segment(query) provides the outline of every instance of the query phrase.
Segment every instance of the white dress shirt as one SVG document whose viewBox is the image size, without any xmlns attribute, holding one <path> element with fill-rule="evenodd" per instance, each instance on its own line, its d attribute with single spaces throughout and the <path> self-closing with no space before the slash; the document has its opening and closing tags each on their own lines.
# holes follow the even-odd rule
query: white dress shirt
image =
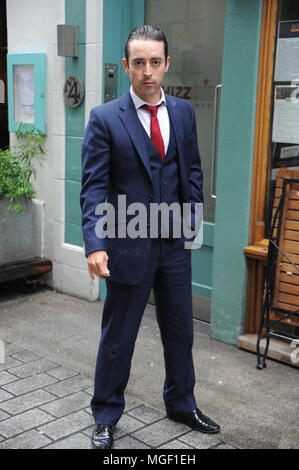
<svg viewBox="0 0 299 470">
<path fill-rule="evenodd" d="M 164 143 L 165 151 L 165 155 L 166 155 L 169 143 L 170 133 L 170 129 L 169 118 L 166 103 L 164 92 L 161 87 L 161 98 L 155 105 L 162 103 L 158 110 L 157 116 L 162 136 Z M 151 116 L 150 112 L 140 107 L 144 105 L 153 106 L 154 105 L 143 100 L 135 94 L 131 85 L 130 92 L 131 96 L 139 119 L 148 135 L 151 139 L 150 122 L 151 124 Z"/>
</svg>

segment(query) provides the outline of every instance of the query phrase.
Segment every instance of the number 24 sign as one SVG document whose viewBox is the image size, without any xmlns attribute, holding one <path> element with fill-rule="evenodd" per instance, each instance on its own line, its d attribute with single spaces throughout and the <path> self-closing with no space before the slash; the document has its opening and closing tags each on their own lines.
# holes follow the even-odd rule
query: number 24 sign
<svg viewBox="0 0 299 470">
<path fill-rule="evenodd" d="M 82 102 L 84 97 L 84 89 L 82 81 L 76 76 L 72 75 L 67 78 L 67 79 L 64 85 L 64 96 L 66 104 L 72 108 L 78 107 Z"/>
</svg>

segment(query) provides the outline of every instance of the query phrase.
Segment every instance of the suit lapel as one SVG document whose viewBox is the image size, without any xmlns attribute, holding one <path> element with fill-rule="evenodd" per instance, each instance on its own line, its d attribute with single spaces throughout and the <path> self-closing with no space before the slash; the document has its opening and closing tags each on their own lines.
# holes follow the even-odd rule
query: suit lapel
<svg viewBox="0 0 299 470">
<path fill-rule="evenodd" d="M 120 103 L 120 118 L 127 131 L 138 154 L 142 161 L 144 166 L 146 169 L 152 183 L 153 183 L 152 178 L 150 160 L 142 128 L 142 125 L 139 119 L 129 91 L 123 96 L 123 97 Z M 165 95 L 166 99 L 168 112 L 172 125 L 175 137 L 178 153 L 179 166 L 180 174 L 181 184 L 185 199 L 186 201 L 188 198 L 187 180 L 183 152 L 183 129 L 181 121 L 182 116 L 179 112 L 176 102 L 169 95 Z"/>
<path fill-rule="evenodd" d="M 177 147 L 180 175 L 182 189 L 184 193 L 185 200 L 189 199 L 188 198 L 187 183 L 187 178 L 186 173 L 183 152 L 183 138 L 184 140 L 183 131 L 183 127 L 181 121 L 183 116 L 178 112 L 177 104 L 169 95 L 165 95 L 166 97 L 167 106 L 169 117 L 171 121 L 175 137 Z"/>
<path fill-rule="evenodd" d="M 143 134 L 142 125 L 139 119 L 135 108 L 129 92 L 127 92 L 121 101 L 120 106 L 120 112 L 119 116 L 125 127 L 136 149 L 138 154 L 142 161 L 146 169 L 152 182 L 152 178 L 150 162 L 148 151 Z"/>
</svg>

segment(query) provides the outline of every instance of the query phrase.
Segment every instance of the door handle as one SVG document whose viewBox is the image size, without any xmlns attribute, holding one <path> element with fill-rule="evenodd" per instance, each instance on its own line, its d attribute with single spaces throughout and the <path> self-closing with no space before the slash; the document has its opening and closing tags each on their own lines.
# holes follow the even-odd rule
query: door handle
<svg viewBox="0 0 299 470">
<path fill-rule="evenodd" d="M 215 165 L 216 165 L 217 143 L 217 124 L 219 96 L 219 90 L 221 90 L 222 85 L 220 84 L 215 87 L 214 108 L 214 114 L 213 135 L 212 156 L 211 176 L 211 180 L 210 193 L 212 198 L 216 199 L 215 186 L 215 178 L 216 170 Z"/>
</svg>

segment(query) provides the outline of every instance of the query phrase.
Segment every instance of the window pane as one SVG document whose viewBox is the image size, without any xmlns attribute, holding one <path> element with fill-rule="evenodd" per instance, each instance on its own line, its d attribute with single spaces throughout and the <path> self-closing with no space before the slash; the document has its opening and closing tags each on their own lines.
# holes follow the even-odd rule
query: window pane
<svg viewBox="0 0 299 470">
<path fill-rule="evenodd" d="M 169 55 L 171 59 L 169 70 L 164 78 L 164 92 L 191 101 L 194 107 L 196 115 L 199 146 L 204 177 L 204 221 L 214 223 L 215 201 L 211 196 L 212 160 L 213 138 L 215 85 L 221 84 L 222 58 L 224 33 L 226 0 L 146 0 L 146 23 L 154 25 L 162 29 L 166 36 L 169 48 Z"/>
</svg>

